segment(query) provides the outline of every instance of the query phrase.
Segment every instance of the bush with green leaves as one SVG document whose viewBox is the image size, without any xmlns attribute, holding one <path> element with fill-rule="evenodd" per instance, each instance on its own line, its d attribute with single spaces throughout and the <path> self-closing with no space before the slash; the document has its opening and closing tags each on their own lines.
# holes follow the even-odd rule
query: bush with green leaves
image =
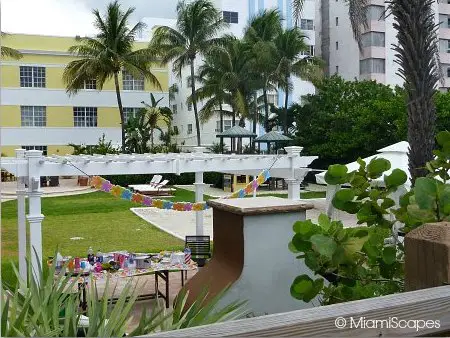
<svg viewBox="0 0 450 338">
<path fill-rule="evenodd" d="M 398 204 L 393 197 L 407 181 L 407 173 L 395 168 L 389 175 L 384 174 L 392 168 L 390 162 L 382 158 L 374 158 L 368 164 L 359 158 L 359 169 L 351 172 L 344 165 L 331 165 L 326 173 L 325 179 L 328 184 L 348 187 L 337 191 L 332 201 L 333 207 L 357 216 L 358 224 L 366 226 L 346 229 L 341 221 L 333 221 L 325 214 L 321 214 L 316 225 L 310 220 L 296 222 L 293 227 L 295 234 L 288 248 L 298 256 L 315 275 L 314 279 L 305 274 L 297 277 L 291 285 L 291 295 L 308 303 L 318 296 L 322 304 L 329 304 L 379 296 L 403 291 L 404 279 L 404 248 L 402 242 L 398 240 L 398 229 L 406 233 L 419 226 L 431 222 L 450 221 L 450 131 L 438 133 L 437 140 L 438 149 L 434 151 L 435 159 L 427 164 L 429 176 L 416 179 L 414 187 L 399 198 Z"/>
<path fill-rule="evenodd" d="M 117 301 L 113 304 L 108 292 L 110 288 L 108 279 L 101 297 L 95 282 L 91 279 L 87 287 L 87 312 L 83 314 L 79 306 L 79 295 L 77 291 L 77 279 L 65 276 L 66 266 L 59 274 L 55 274 L 56 268 L 56 263 L 44 268 L 39 267 L 36 275 L 38 282 L 33 277 L 25 281 L 21 278 L 15 266 L 13 268 L 18 280 L 18 285 L 12 286 L 2 281 L 1 296 L 1 336 L 48 337 L 107 337 L 138 336 L 153 333 L 216 323 L 245 317 L 248 313 L 244 301 L 237 301 L 219 309 L 217 305 L 227 289 L 207 301 L 208 291 L 205 289 L 190 306 L 186 306 L 188 292 L 182 290 L 178 295 L 174 304 L 173 310 L 167 310 L 158 304 L 151 312 L 144 308 L 136 328 L 129 332 L 125 332 L 131 319 L 131 313 L 138 294 L 136 289 L 137 285 L 130 280 L 119 293 L 113 288 L 112 297 L 117 297 Z M 32 276 L 31 264 L 28 263 L 28 276 Z"/>
<path fill-rule="evenodd" d="M 112 141 L 106 141 L 106 137 L 104 133 L 96 145 L 87 145 L 81 144 L 82 145 L 71 144 L 68 145 L 74 148 L 73 155 L 91 155 L 98 154 L 102 155 L 111 154 L 116 154 L 120 153 L 120 149 L 112 145 Z"/>
</svg>

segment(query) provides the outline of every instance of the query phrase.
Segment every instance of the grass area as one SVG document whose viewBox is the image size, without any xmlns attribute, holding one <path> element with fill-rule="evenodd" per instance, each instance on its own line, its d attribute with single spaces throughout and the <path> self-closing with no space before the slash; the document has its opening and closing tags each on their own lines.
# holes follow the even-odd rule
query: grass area
<svg viewBox="0 0 450 338">
<path fill-rule="evenodd" d="M 57 246 L 63 255 L 80 256 L 85 256 L 90 245 L 96 251 L 127 250 L 139 252 L 153 252 L 163 250 L 170 250 L 183 249 L 184 242 L 158 229 L 134 214 L 129 209 L 138 205 L 101 192 L 95 192 L 87 194 L 59 197 L 48 197 L 42 199 L 42 211 L 45 216 L 42 227 L 43 241 L 43 257 L 52 256 Z M 18 239 L 17 230 L 17 201 L 8 201 L 3 203 L 1 207 L 2 233 L 2 278 L 11 281 L 13 274 L 10 262 L 17 262 Z M 195 197 L 194 192 L 178 189 L 171 201 L 194 201 Z M 82 240 L 71 240 L 72 237 L 82 237 Z M 206 195 L 204 199 L 210 199 Z"/>
</svg>

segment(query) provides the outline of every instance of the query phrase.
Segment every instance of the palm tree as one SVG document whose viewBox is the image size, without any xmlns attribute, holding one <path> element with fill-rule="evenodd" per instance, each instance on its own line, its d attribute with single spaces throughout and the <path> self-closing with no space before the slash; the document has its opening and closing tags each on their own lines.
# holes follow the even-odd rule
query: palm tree
<svg viewBox="0 0 450 338">
<path fill-rule="evenodd" d="M 277 49 L 275 43 L 275 39 L 282 31 L 281 16 L 278 10 L 264 10 L 258 15 L 251 19 L 245 30 L 244 39 L 251 49 L 253 56 L 252 66 L 255 72 L 261 75 L 264 102 L 265 116 L 265 131 L 269 131 L 268 117 L 269 115 L 269 106 L 267 96 L 267 92 L 271 84 L 276 82 L 276 74 L 277 66 L 276 61 Z"/>
<path fill-rule="evenodd" d="M 434 10 L 435 0 L 388 0 L 387 5 L 387 10 L 393 17 L 394 27 L 397 31 L 397 44 L 392 48 L 396 53 L 396 63 L 400 66 L 399 75 L 404 79 L 407 96 L 408 123 L 409 161 L 409 168 L 413 184 L 418 177 L 426 175 L 426 162 L 430 161 L 433 157 L 435 130 L 436 110 L 433 98 L 436 88 L 441 77 L 439 58 L 438 37 L 437 32 L 438 26 L 435 22 L 435 15 Z M 361 47 L 361 26 L 367 26 L 366 12 L 367 0 L 346 0 L 349 6 L 349 15 L 355 37 Z M 297 14 L 300 14 L 304 0 L 293 0 L 293 6 Z"/>
<path fill-rule="evenodd" d="M 1 57 L 3 58 L 7 57 L 18 60 L 19 58 L 20 60 L 23 56 L 22 53 L 15 49 L 5 46 L 2 45 L 1 48 Z M 7 36 L 7 34 L 3 32 L 0 33 L 2 38 L 6 36 Z"/>
<path fill-rule="evenodd" d="M 195 82 L 195 60 L 198 55 L 206 55 L 210 49 L 220 41 L 216 36 L 226 25 L 222 18 L 222 14 L 215 7 L 211 1 L 207 0 L 196 0 L 188 4 L 183 1 L 179 2 L 177 6 L 177 21 L 175 29 L 167 26 L 161 26 L 156 29 L 150 44 L 161 58 L 163 63 L 173 62 L 173 70 L 181 78 L 182 69 L 187 66 L 190 66 L 191 92 L 195 118 L 197 139 L 197 145 L 201 146 L 200 127 L 198 113 Z"/>
<path fill-rule="evenodd" d="M 284 118 L 283 129 L 286 136 L 288 134 L 287 113 L 288 110 L 289 94 L 291 87 L 290 79 L 292 75 L 313 82 L 321 77 L 321 61 L 314 57 L 305 57 L 302 53 L 309 51 L 309 47 L 305 42 L 306 36 L 296 27 L 283 30 L 275 39 L 275 45 L 277 49 L 277 55 L 278 65 L 277 69 L 280 78 L 279 83 L 280 87 L 284 90 L 285 94 L 284 111 Z"/>
<path fill-rule="evenodd" d="M 150 65 L 157 60 L 148 48 L 136 50 L 133 49 L 137 33 L 146 27 L 141 21 L 129 29 L 129 19 L 135 8 L 129 8 L 123 12 L 117 0 L 108 4 L 105 16 L 101 15 L 98 9 L 92 10 L 95 18 L 94 24 L 99 32 L 93 37 L 76 37 L 78 44 L 70 47 L 68 51 L 80 58 L 69 63 L 64 70 L 63 78 L 68 93 L 74 94 L 84 87 L 85 82 L 96 79 L 97 89 L 101 90 L 107 80 L 114 78 L 117 101 L 120 115 L 122 131 L 122 151 L 125 151 L 125 122 L 119 84 L 119 72 L 125 70 L 134 77 L 142 77 L 148 80 L 160 90 L 161 86 L 156 76 L 151 72 Z"/>
<path fill-rule="evenodd" d="M 158 107 L 159 102 L 164 98 L 161 98 L 157 101 L 152 93 L 150 95 L 150 105 L 143 101 L 141 102 L 145 107 L 142 112 L 145 116 L 146 121 L 148 125 L 150 133 L 150 137 L 151 149 L 154 145 L 154 131 L 159 130 L 162 134 L 163 131 L 159 124 L 161 121 L 165 123 L 169 130 L 173 119 L 172 111 L 167 107 Z"/>
</svg>

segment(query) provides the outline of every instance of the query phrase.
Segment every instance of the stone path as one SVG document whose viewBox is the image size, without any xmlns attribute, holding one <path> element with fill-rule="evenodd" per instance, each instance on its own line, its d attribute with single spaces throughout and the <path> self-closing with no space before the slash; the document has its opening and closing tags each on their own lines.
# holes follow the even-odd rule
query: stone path
<svg viewBox="0 0 450 338">
<path fill-rule="evenodd" d="M 186 235 L 194 235 L 196 232 L 196 219 L 195 212 L 181 212 L 169 210 L 164 210 L 153 208 L 131 208 L 133 213 L 150 223 L 174 236 L 184 240 Z M 314 208 L 306 212 L 306 217 L 316 223 L 320 214 L 325 212 L 326 206 L 326 199 L 309 199 L 304 202 L 314 203 Z M 213 240 L 213 233 L 212 210 L 210 209 L 204 211 L 204 234 L 210 236 Z M 355 216 L 339 211 L 336 214 L 337 219 L 341 219 L 346 227 L 355 227 L 357 224 L 357 220 Z"/>
<path fill-rule="evenodd" d="M 41 189 L 43 192 L 43 197 L 52 197 L 61 196 L 82 194 L 91 192 L 96 191 L 88 186 L 77 186 L 77 178 L 64 179 L 60 178 L 59 182 L 61 186 L 55 187 L 42 187 Z M 16 199 L 17 182 L 13 181 L 9 181 L 7 182 L 1 182 L 0 188 L 1 196 L 1 201 L 4 201 Z"/>
</svg>

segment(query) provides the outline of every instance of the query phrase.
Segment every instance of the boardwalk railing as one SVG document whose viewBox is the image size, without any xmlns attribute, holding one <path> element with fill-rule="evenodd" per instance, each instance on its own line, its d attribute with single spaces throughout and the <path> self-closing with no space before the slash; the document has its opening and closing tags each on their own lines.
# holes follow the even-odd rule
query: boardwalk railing
<svg viewBox="0 0 450 338">
<path fill-rule="evenodd" d="M 370 336 L 374 337 L 391 336 L 405 336 L 442 335 L 450 332 L 450 286 L 442 286 L 433 288 L 356 301 L 308 309 L 258 317 L 162 333 L 152 335 L 160 337 L 199 337 L 222 336 L 343 336 Z"/>
</svg>

